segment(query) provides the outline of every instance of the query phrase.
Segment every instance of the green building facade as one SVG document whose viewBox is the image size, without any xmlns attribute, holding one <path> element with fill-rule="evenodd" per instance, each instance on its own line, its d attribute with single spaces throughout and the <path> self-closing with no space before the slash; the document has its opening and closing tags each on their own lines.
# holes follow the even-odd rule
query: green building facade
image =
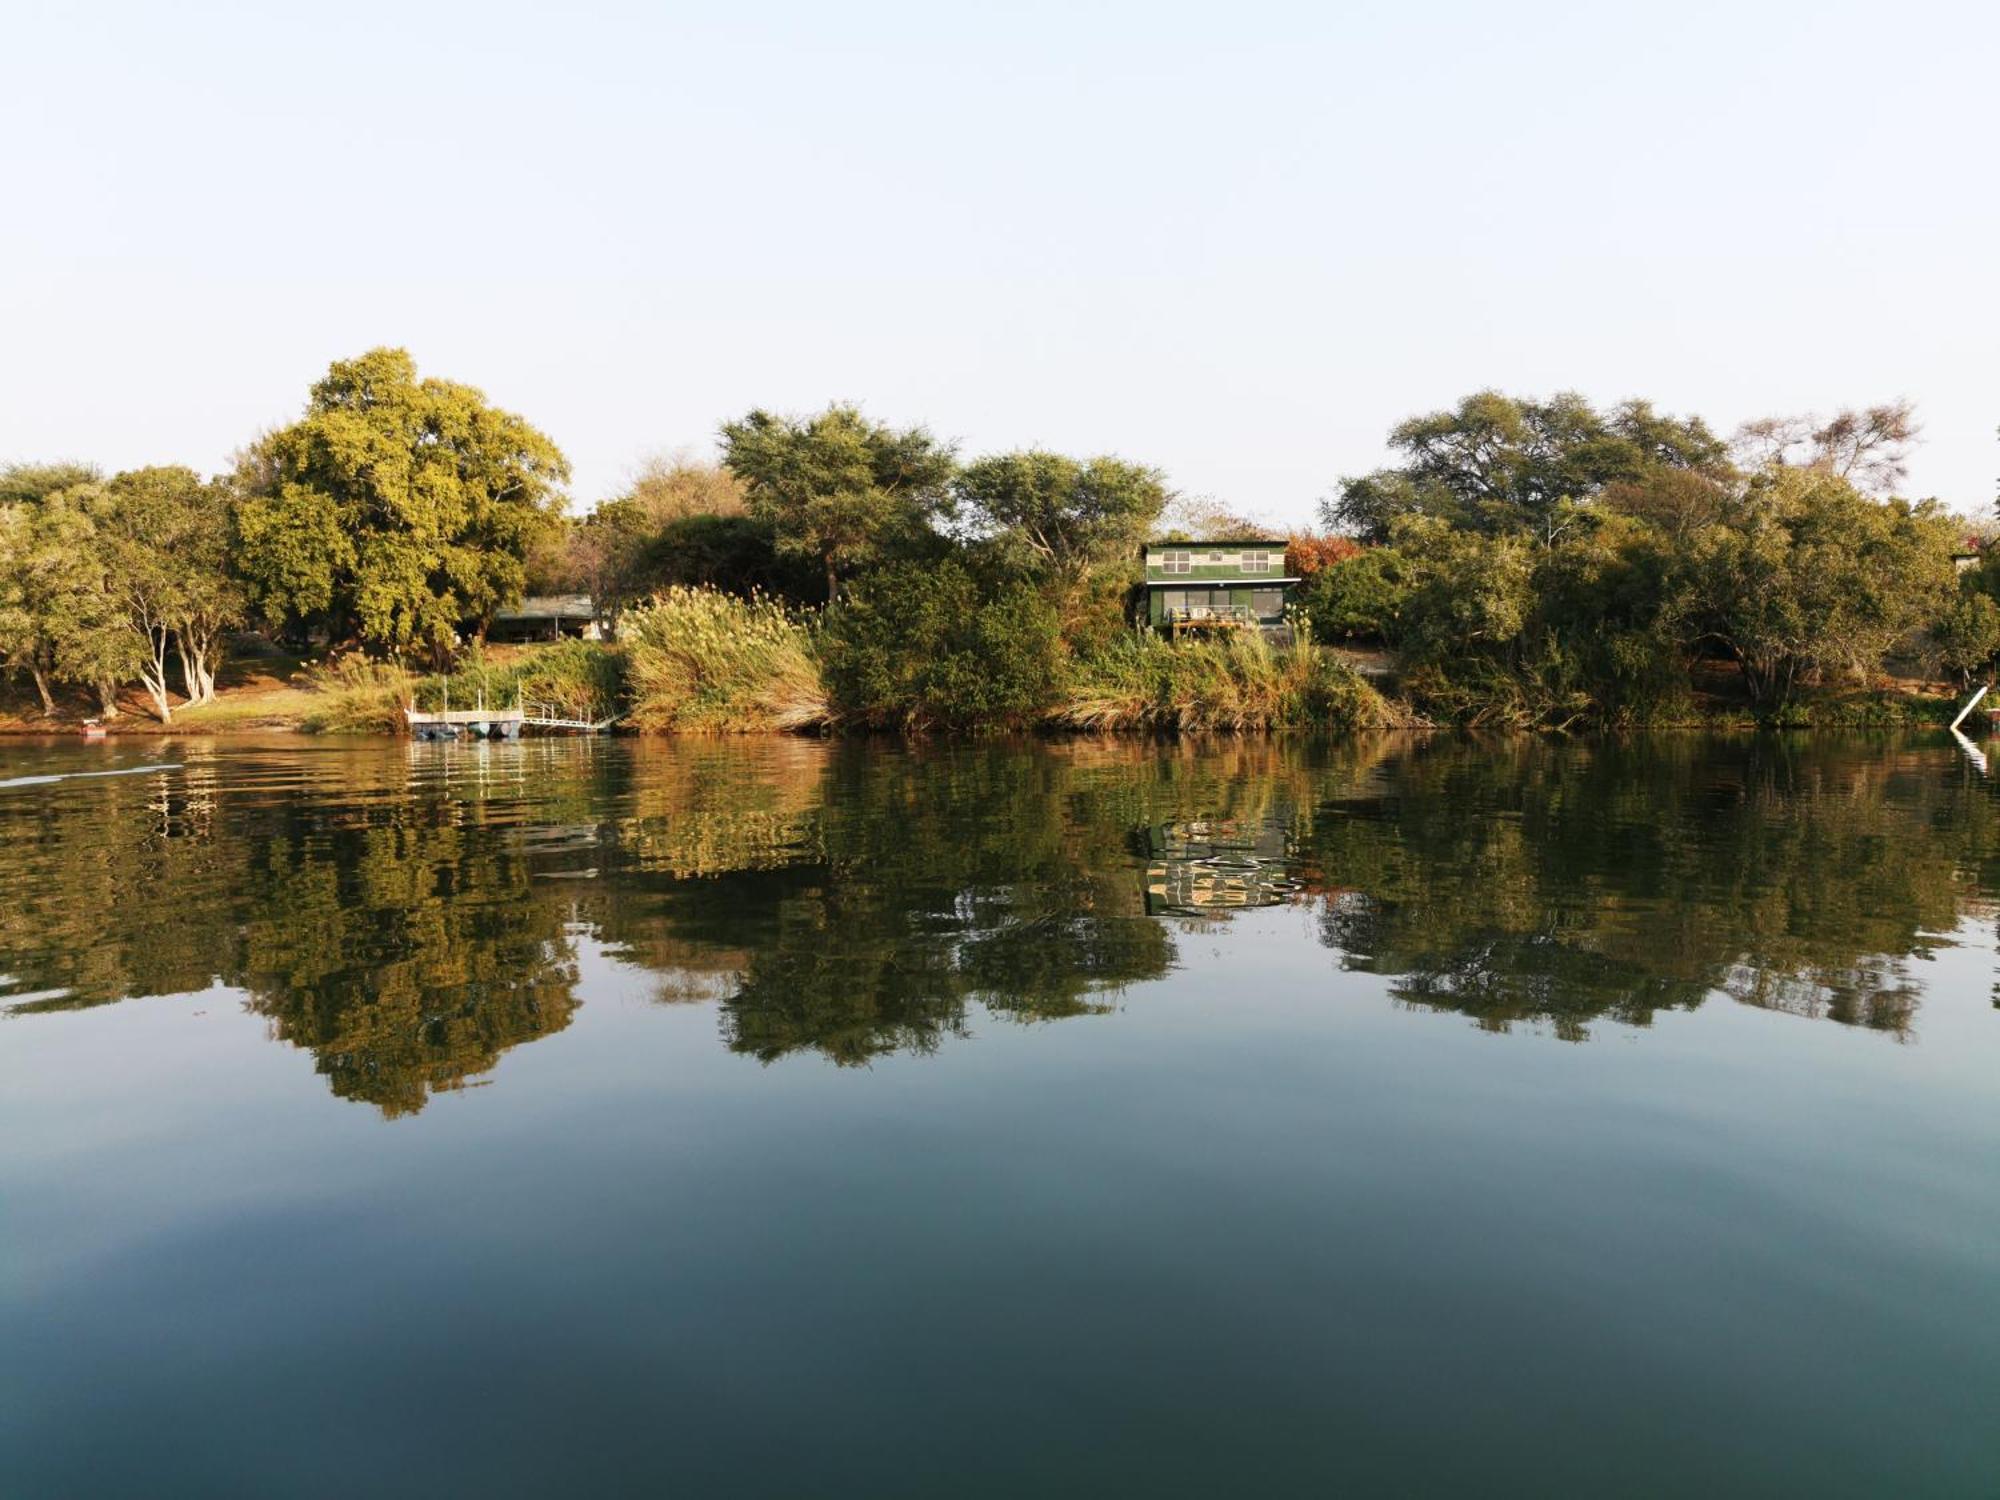
<svg viewBox="0 0 2000 1500">
<path fill-rule="evenodd" d="M 1274 538 L 1251 541 L 1148 542 L 1144 549 L 1147 622 L 1153 629 L 1172 631 L 1254 626 L 1272 634 L 1287 629 L 1285 609 L 1300 578 L 1286 574 L 1286 542 Z"/>
</svg>

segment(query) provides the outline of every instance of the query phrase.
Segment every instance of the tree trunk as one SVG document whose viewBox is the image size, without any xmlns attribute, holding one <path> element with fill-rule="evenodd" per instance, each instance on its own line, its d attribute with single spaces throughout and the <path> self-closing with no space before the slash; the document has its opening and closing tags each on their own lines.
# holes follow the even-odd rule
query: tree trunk
<svg viewBox="0 0 2000 1500">
<path fill-rule="evenodd" d="M 827 590 L 827 603 L 832 604 L 838 600 L 838 581 L 833 561 L 829 556 L 825 561 L 825 575 Z"/>
<path fill-rule="evenodd" d="M 121 712 L 117 703 L 117 684 L 109 680 L 100 680 L 95 685 L 100 707 L 100 717 L 107 719 L 119 717 Z"/>
<path fill-rule="evenodd" d="M 55 707 L 46 670 L 37 662 L 30 661 L 29 670 L 42 705 L 42 710 L 45 717 L 54 716 Z"/>
<path fill-rule="evenodd" d="M 216 698 L 216 657 L 219 653 L 214 636 L 193 628 L 183 628 L 174 633 L 174 648 L 180 652 L 180 678 L 188 691 L 188 705 L 211 704 Z"/>
<path fill-rule="evenodd" d="M 208 641 L 197 632 L 184 628 L 176 632 L 176 645 L 188 706 L 198 706 L 212 701 L 214 697 L 214 672 L 208 663 Z"/>
<path fill-rule="evenodd" d="M 167 664 L 170 633 L 162 629 L 154 629 L 148 633 L 148 657 L 140 669 L 142 683 L 153 702 L 160 721 L 164 724 L 171 721 L 171 709 L 168 699 Z"/>
</svg>

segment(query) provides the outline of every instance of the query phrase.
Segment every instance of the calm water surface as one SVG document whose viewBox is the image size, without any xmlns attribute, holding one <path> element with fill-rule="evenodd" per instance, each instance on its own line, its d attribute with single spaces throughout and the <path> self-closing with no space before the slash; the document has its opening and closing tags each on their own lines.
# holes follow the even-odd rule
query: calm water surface
<svg viewBox="0 0 2000 1500">
<path fill-rule="evenodd" d="M 1635 746 L 1390 741 L 1345 747 L 548 742 L 486 747 L 316 741 L 0 744 L 0 1485 L 8 1496 L 1621 1494 L 2000 1495 L 2000 791 L 1943 740 L 1679 739 Z"/>
</svg>

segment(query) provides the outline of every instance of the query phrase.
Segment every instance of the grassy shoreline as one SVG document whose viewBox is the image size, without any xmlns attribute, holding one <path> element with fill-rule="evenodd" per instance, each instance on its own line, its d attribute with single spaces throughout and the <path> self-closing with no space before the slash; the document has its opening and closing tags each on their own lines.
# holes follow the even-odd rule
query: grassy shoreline
<svg viewBox="0 0 2000 1500">
<path fill-rule="evenodd" d="M 112 734 L 355 733 L 398 736 L 405 732 L 404 708 L 536 705 L 560 718 L 616 722 L 627 732 L 680 735 L 910 733 L 1089 735 L 1240 735 L 1292 730 L 1336 734 L 1443 727 L 1554 732 L 1907 727 L 1948 722 L 1962 695 L 1918 678 L 1876 675 L 1866 684 L 1802 694 L 1775 712 L 1758 713 L 1720 662 L 1703 663 L 1691 690 L 1642 712 L 1591 706 L 1586 698 L 1539 695 L 1529 676 L 1488 673 L 1477 692 L 1424 666 L 1400 678 L 1393 656 L 1312 642 L 1277 647 L 1253 631 L 1185 642 L 1123 630 L 1080 650 L 1045 641 L 1007 663 L 1008 640 L 944 641 L 929 655 L 855 631 L 857 615 L 793 609 L 773 599 L 672 588 L 626 614 L 616 644 L 573 639 L 529 645 L 470 645 L 448 673 L 426 673 L 352 652 L 315 660 L 287 655 L 256 635 L 235 638 L 213 701 L 159 722 L 143 695 L 131 692 L 105 730 Z M 17 682 L 0 702 L 0 734 L 71 734 L 94 715 L 95 699 L 73 691 L 49 717 Z M 1009 671 L 1013 685 L 996 694 L 988 684 Z"/>
<path fill-rule="evenodd" d="M 696 713 L 665 703 L 637 704 L 618 732 L 645 736 L 798 735 L 1032 733 L 1055 737 L 1350 733 L 1385 730 L 1463 729 L 1472 732 L 1521 726 L 1431 719 L 1400 697 L 1378 691 L 1357 675 L 1337 679 L 1317 695 L 1297 684 L 1227 684 L 1181 697 L 1135 672 L 1108 688 L 1101 683 L 1088 686 L 1028 721 L 973 729 L 910 726 L 897 730 L 841 721 L 833 712 L 780 705 L 772 712 L 734 711 L 711 696 Z M 134 694 L 103 727 L 112 736 L 215 736 L 287 734 L 368 734 L 400 738 L 400 685 L 426 682 L 420 673 L 394 679 L 385 671 L 373 682 L 313 682 L 303 670 L 282 681 L 261 673 L 256 680 L 222 687 L 213 703 L 197 708 L 175 707 L 171 721 L 162 724 Z M 1758 716 L 1741 704 L 1718 702 L 1644 722 L 1593 724 L 1581 733 L 1607 734 L 1660 731 L 1727 731 L 1941 727 L 1950 721 L 1964 697 L 1920 684 L 1895 684 L 1802 700 L 1781 714 Z M 0 702 L 0 737 L 75 736 L 96 711 L 81 699 L 61 701 L 52 717 L 16 694 Z M 488 661 L 482 673 L 495 686 L 487 701 L 512 701 L 511 685 L 522 678 L 515 663 Z"/>
</svg>

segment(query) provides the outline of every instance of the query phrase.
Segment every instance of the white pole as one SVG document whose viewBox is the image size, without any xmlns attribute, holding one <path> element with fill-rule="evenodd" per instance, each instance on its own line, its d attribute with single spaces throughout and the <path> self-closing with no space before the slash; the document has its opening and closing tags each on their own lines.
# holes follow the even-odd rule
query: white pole
<svg viewBox="0 0 2000 1500">
<path fill-rule="evenodd" d="M 1990 688 L 1990 684 L 1981 686 L 1961 709 L 1950 725 L 1951 730 L 1956 732 L 1964 720 L 1987 694 Z"/>
</svg>

